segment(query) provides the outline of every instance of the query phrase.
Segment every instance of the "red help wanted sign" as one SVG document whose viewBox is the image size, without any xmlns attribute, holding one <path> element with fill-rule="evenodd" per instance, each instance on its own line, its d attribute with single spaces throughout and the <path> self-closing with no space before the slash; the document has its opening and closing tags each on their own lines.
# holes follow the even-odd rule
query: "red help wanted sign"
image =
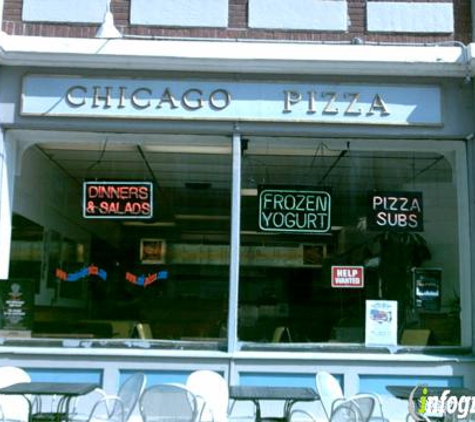
<svg viewBox="0 0 475 422">
<path fill-rule="evenodd" d="M 364 288 L 364 270 L 363 266 L 331 266 L 331 286 L 334 288 Z"/>
</svg>

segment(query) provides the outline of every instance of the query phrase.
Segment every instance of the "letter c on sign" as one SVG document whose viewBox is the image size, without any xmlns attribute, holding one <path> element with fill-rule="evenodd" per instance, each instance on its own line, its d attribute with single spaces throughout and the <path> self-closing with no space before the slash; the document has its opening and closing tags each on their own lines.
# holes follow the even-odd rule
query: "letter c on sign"
<svg viewBox="0 0 475 422">
<path fill-rule="evenodd" d="M 150 107 L 150 101 L 146 95 L 151 96 L 152 94 L 151 90 L 147 88 L 137 88 L 137 89 L 133 91 L 130 97 L 130 101 L 133 106 L 138 109 L 145 109 L 149 107 Z M 140 92 L 146 93 L 145 98 L 143 98 L 143 102 L 139 102 L 139 93 L 142 93 Z"/>
<path fill-rule="evenodd" d="M 69 89 L 68 90 L 66 94 L 65 99 L 68 105 L 72 107 L 80 107 L 85 105 L 86 101 L 85 97 L 87 92 L 87 88 L 83 86 L 74 86 Z M 73 91 L 82 91 L 83 95 L 79 94 L 75 95 Z M 74 101 L 77 96 L 79 101 Z"/>
</svg>

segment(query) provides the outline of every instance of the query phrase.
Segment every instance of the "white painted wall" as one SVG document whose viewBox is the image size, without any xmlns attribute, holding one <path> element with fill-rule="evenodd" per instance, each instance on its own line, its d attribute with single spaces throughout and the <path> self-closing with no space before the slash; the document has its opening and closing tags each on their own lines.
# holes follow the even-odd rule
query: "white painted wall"
<svg viewBox="0 0 475 422">
<path fill-rule="evenodd" d="M 102 23 L 106 9 L 106 0 L 24 0 L 23 5 L 22 18 L 24 21 L 37 22 L 59 22 L 82 23 Z"/>
<path fill-rule="evenodd" d="M 23 155 L 19 174 L 16 179 L 15 188 L 14 211 L 47 228 L 54 230 L 71 239 L 88 244 L 92 232 L 99 234 L 105 233 L 113 239 L 118 240 L 118 232 L 105 222 L 94 224 L 91 220 L 85 221 L 82 216 L 82 184 L 78 184 L 68 177 L 57 167 L 52 164 L 35 146 L 28 148 Z"/>
<path fill-rule="evenodd" d="M 131 0 L 130 24 L 135 25 L 178 26 L 181 27 L 227 27 L 228 23 L 228 0 Z"/>
<path fill-rule="evenodd" d="M 348 21 L 347 2 L 340 0 L 275 0 L 271 1 L 265 0 L 249 0 L 249 28 L 262 28 L 292 30 L 346 31 L 348 27 Z"/>
<path fill-rule="evenodd" d="M 454 33 L 454 18 L 453 3 L 392 2 L 374 2 L 367 2 L 367 29 L 371 32 L 431 33 Z"/>
</svg>

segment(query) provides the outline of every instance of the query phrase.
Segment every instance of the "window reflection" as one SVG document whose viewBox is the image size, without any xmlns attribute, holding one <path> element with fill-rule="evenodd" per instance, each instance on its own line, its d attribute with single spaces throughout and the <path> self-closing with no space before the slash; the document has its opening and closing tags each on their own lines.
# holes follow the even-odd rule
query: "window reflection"
<svg viewBox="0 0 475 422">
<path fill-rule="evenodd" d="M 38 285 L 35 328 L 33 333 L 35 337 L 113 339 L 141 338 L 162 340 L 225 342 L 229 283 L 229 249 L 231 186 L 231 153 L 229 137 L 201 137 L 163 136 L 128 144 L 100 140 L 96 143 L 69 145 L 45 143 L 25 152 L 18 196 L 28 203 L 29 197 L 22 192 L 39 191 L 46 193 L 41 202 L 41 211 L 36 214 L 40 236 L 47 235 L 39 238 L 41 252 L 38 256 L 38 269 L 43 265 L 43 271 L 35 275 Z M 83 218 L 81 214 L 82 183 L 91 180 L 150 181 L 154 186 L 154 216 L 148 220 Z M 29 168 L 42 168 L 43 179 L 32 177 Z M 51 229 L 43 230 L 40 223 L 48 212 L 51 217 L 47 222 Z M 42 184 L 55 187 L 46 190 Z"/>
<path fill-rule="evenodd" d="M 457 225 L 457 191 L 454 181 L 454 170 L 446 156 L 436 152 L 358 150 L 358 146 L 335 142 L 308 142 L 302 147 L 303 141 L 277 138 L 257 138 L 250 141 L 243 160 L 242 183 L 241 264 L 239 308 L 239 338 L 244 341 L 271 342 L 278 327 L 288 327 L 293 342 L 365 343 L 365 301 L 369 299 L 394 300 L 398 302 L 399 338 L 405 329 L 431 329 L 430 345 L 460 345 L 460 324 L 458 312 L 459 284 Z M 259 200 L 258 193 L 262 186 L 301 190 L 328 190 L 331 194 L 331 229 L 324 233 L 303 233 L 298 230 L 265 232 L 258 227 Z M 441 307 L 435 311 L 416 306 L 414 268 L 441 268 Z M 332 287 L 332 266 L 343 268 L 362 267 L 364 274 L 364 288 L 340 288 Z M 371 227 L 370 199 L 373 192 L 387 192 L 391 198 L 387 208 L 386 225 Z M 412 192 L 420 192 L 424 226 L 412 232 L 408 223 L 409 207 L 418 208 L 414 203 Z M 281 210 L 290 210 L 288 203 L 282 198 Z"/>
</svg>

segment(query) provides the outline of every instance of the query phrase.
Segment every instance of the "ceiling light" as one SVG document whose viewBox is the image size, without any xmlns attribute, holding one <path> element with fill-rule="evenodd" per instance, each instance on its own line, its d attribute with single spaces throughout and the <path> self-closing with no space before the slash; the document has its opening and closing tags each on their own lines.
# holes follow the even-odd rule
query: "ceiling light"
<svg viewBox="0 0 475 422">
<path fill-rule="evenodd" d="M 152 227 L 173 227 L 177 226 L 175 222 L 156 222 L 150 223 L 138 221 L 124 221 L 123 224 L 125 226 L 131 226 Z"/>
<path fill-rule="evenodd" d="M 209 220 L 229 220 L 231 216 L 223 215 L 210 215 L 190 214 L 176 214 L 174 219 L 181 220 L 204 220 L 202 221 Z"/>
<path fill-rule="evenodd" d="M 242 189 L 241 190 L 241 196 L 257 196 L 258 192 L 259 191 L 255 188 L 244 188 Z"/>
<path fill-rule="evenodd" d="M 210 188 L 211 188 L 212 184 L 209 182 L 185 182 L 185 187 L 189 189 L 196 190 L 206 190 Z"/>
<path fill-rule="evenodd" d="M 143 150 L 149 152 L 177 153 L 204 154 L 231 154 L 231 146 L 213 146 L 197 145 L 199 146 L 191 145 L 154 145 L 148 144 L 146 145 L 142 145 Z"/>
</svg>

